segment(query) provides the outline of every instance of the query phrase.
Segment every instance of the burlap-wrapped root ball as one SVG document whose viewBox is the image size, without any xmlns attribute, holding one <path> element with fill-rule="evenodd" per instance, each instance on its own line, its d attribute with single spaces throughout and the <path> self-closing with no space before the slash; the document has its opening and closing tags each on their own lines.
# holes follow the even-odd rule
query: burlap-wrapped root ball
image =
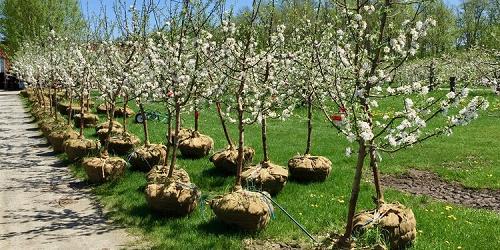
<svg viewBox="0 0 500 250">
<path fill-rule="evenodd" d="M 77 132 L 70 128 L 63 130 L 55 130 L 48 135 L 47 139 L 52 146 L 54 152 L 56 153 L 60 153 L 64 152 L 64 147 L 63 145 L 66 140 L 70 139 L 74 139 L 78 138 L 79 134 Z"/>
<path fill-rule="evenodd" d="M 270 220 L 270 217 L 273 210 L 272 205 L 263 194 L 257 192 L 253 192 L 245 190 L 239 190 L 213 199 L 208 202 L 218 219 L 226 224 L 233 225 L 241 229 L 253 232 L 258 231 L 265 228 Z"/>
<path fill-rule="evenodd" d="M 241 175 L 243 184 L 244 185 L 253 187 L 263 191 L 265 191 L 274 196 L 281 191 L 286 184 L 288 177 L 288 170 L 278 165 L 273 164 L 269 162 L 261 162 L 263 163 L 254 166 L 246 167 Z"/>
<path fill-rule="evenodd" d="M 128 106 L 124 111 L 124 108 L 122 107 L 116 107 L 115 109 L 114 116 L 117 117 L 123 117 L 125 113 L 126 117 L 130 117 L 136 113 L 131 109 Z M 101 103 L 96 109 L 97 113 L 102 114 L 106 114 L 108 109 L 107 105 L 105 103 Z"/>
<path fill-rule="evenodd" d="M 229 148 L 215 153 L 208 159 L 215 165 L 216 169 L 218 169 L 228 174 L 236 174 L 237 166 L 238 148 L 232 149 Z M 243 154 L 243 165 L 246 166 L 252 163 L 253 157 L 255 153 L 255 149 L 248 147 L 244 147 Z"/>
<path fill-rule="evenodd" d="M 119 157 L 99 158 L 101 157 L 93 157 L 91 158 L 85 158 L 82 163 L 82 165 L 86 172 L 88 177 L 89 182 L 94 183 L 101 183 L 115 179 L 120 177 L 124 174 L 126 166 L 126 161 Z"/>
<path fill-rule="evenodd" d="M 147 179 L 148 183 L 166 183 L 168 180 L 169 166 L 161 165 L 155 165 L 147 174 Z M 190 183 L 190 178 L 188 174 L 184 169 L 179 168 L 175 167 L 173 171 L 172 176 L 170 179 L 176 181 L 187 183 Z"/>
<path fill-rule="evenodd" d="M 49 110 L 40 106 L 34 105 L 31 111 L 32 116 L 38 121 L 40 121 L 47 118 L 49 116 L 50 112 Z"/>
<path fill-rule="evenodd" d="M 41 120 L 40 120 L 38 124 L 39 127 L 45 137 L 48 137 L 49 135 L 57 126 L 53 118 L 46 118 Z"/>
<path fill-rule="evenodd" d="M 179 135 L 178 133 L 179 138 L 179 142 L 181 142 L 192 137 L 194 131 L 193 129 L 185 128 L 180 128 L 179 131 Z"/>
<path fill-rule="evenodd" d="M 95 129 L 95 130 L 97 134 L 99 130 L 104 129 L 108 129 L 109 127 L 109 120 L 108 120 L 105 122 L 101 123 L 97 125 Z M 116 121 L 113 121 L 113 129 L 118 128 L 120 129 L 123 128 L 123 125 L 120 123 Z"/>
<path fill-rule="evenodd" d="M 101 144 L 104 144 L 107 136 L 108 130 L 108 128 L 101 128 L 103 129 L 99 129 L 96 133 L 98 137 Z M 121 128 L 113 126 L 112 130 L 111 131 L 111 137 L 115 136 L 119 136 L 124 133 L 123 128 Z"/>
<path fill-rule="evenodd" d="M 73 114 L 79 114 L 81 109 L 78 103 L 72 103 L 71 107 L 69 104 L 69 102 L 61 102 L 59 103 L 58 104 L 58 109 L 61 114 L 65 115 L 69 115 L 70 109 L 72 113 Z"/>
<path fill-rule="evenodd" d="M 135 148 L 133 152 L 129 156 L 129 162 L 133 169 L 137 169 L 137 170 L 146 172 L 152 169 L 153 166 L 158 165 L 164 164 L 166 157 L 166 146 L 159 144 L 150 144 L 139 147 Z"/>
<path fill-rule="evenodd" d="M 393 204 L 382 204 L 379 208 L 375 210 L 362 212 L 355 215 L 353 222 L 354 227 L 353 228 L 355 233 L 361 233 L 373 227 L 378 227 L 383 234 L 386 234 L 387 239 L 389 239 L 391 249 L 400 249 L 409 246 L 416 237 L 416 222 L 414 214 L 412 210 L 398 203 Z"/>
<path fill-rule="evenodd" d="M 332 164 L 330 160 L 322 156 L 318 156 L 304 155 L 302 156 L 296 156 L 288 161 L 288 168 L 293 179 L 299 181 L 325 181 L 329 175 L 332 168 Z"/>
<path fill-rule="evenodd" d="M 65 152 L 69 160 L 75 160 L 80 159 L 97 154 L 98 151 L 101 144 L 97 140 L 93 140 L 81 138 L 76 138 L 78 139 L 69 139 L 65 141 L 63 145 L 64 149 Z"/>
<path fill-rule="evenodd" d="M 151 183 L 146 186 L 146 199 L 149 206 L 152 210 L 167 216 L 184 216 L 190 214 L 197 206 L 201 193 L 193 183 L 188 183 L 172 180 L 168 180 L 164 183 Z"/>
<path fill-rule="evenodd" d="M 181 153 L 184 157 L 194 159 L 201 158 L 207 155 L 213 147 L 214 143 L 213 139 L 206 135 L 201 134 L 197 132 L 193 132 L 192 136 L 190 138 L 180 141 L 179 146 Z"/>
<path fill-rule="evenodd" d="M 95 127 L 97 124 L 99 120 L 99 119 L 98 115 L 90 113 L 84 113 L 83 116 L 83 121 L 84 127 Z M 80 120 L 81 114 L 75 114 L 74 117 L 74 121 L 75 127 L 79 128 L 80 126 Z"/>
<path fill-rule="evenodd" d="M 110 137 L 109 144 L 109 150 L 114 153 L 120 155 L 125 155 L 129 153 L 133 150 L 135 146 L 140 144 L 140 139 L 136 136 L 133 134 L 127 133 L 123 133 L 121 134 L 117 134 Z"/>
</svg>

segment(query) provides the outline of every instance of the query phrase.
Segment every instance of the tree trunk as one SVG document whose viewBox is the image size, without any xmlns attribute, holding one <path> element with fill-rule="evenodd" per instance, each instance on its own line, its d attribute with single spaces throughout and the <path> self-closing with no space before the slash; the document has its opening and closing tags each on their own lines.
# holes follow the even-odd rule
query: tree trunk
<svg viewBox="0 0 500 250">
<path fill-rule="evenodd" d="M 198 131 L 199 127 L 199 112 L 197 106 L 195 106 L 194 113 L 194 130 L 197 131 Z"/>
<path fill-rule="evenodd" d="M 244 127 L 243 114 L 244 116 L 243 102 L 241 96 L 241 94 L 238 94 L 237 100 L 238 104 L 238 128 L 239 134 L 238 149 L 237 164 L 237 168 L 235 184 L 235 190 L 241 189 L 241 175 L 243 166 L 244 154 Z M 240 84 L 240 89 L 239 93 L 241 93 L 243 89 L 243 84 L 244 83 Z"/>
<path fill-rule="evenodd" d="M 80 94 L 80 127 L 79 138 L 81 139 L 83 138 L 84 128 L 84 123 L 83 119 L 84 113 L 84 97 L 83 92 L 84 92 L 83 90 Z"/>
<path fill-rule="evenodd" d="M 356 168 L 355 175 L 352 187 L 351 195 L 349 205 L 348 215 L 346 227 L 345 232 L 343 236 L 343 240 L 347 240 L 351 237 L 353 229 L 353 219 L 355 214 L 356 206 L 360 189 L 360 184 L 362 173 L 363 166 L 366 155 L 366 147 L 364 144 L 364 140 L 360 139 L 358 152 L 358 156 Z"/>
<path fill-rule="evenodd" d="M 108 127 L 108 131 L 106 135 L 105 143 L 102 153 L 101 151 L 101 156 L 103 157 L 107 157 L 109 154 L 109 141 L 111 136 L 113 125 L 114 119 L 115 105 L 113 102 L 110 107 L 110 117 Z"/>
<path fill-rule="evenodd" d="M 180 106 L 178 103 L 178 101 L 176 97 L 175 116 L 175 131 L 173 143 L 173 149 L 172 153 L 173 153 L 171 161 L 170 166 L 168 177 L 172 177 L 176 161 L 177 155 L 177 151 L 179 143 L 179 139 L 180 123 Z"/>
<path fill-rule="evenodd" d="M 267 128 L 266 115 L 263 114 L 262 116 L 261 127 L 261 132 L 263 151 L 263 162 L 269 162 L 268 150 L 267 143 Z M 263 166 L 266 165 L 265 163 Z"/>
<path fill-rule="evenodd" d="M 68 126 L 71 126 L 72 116 L 73 112 L 71 111 L 73 111 L 72 107 L 73 101 L 73 96 L 71 92 L 69 94 L 69 103 L 68 120 Z"/>
<path fill-rule="evenodd" d="M 123 133 L 126 133 L 127 131 L 127 123 L 126 125 L 127 119 L 126 110 L 128 103 L 129 100 L 128 95 L 125 95 L 124 99 L 123 114 Z"/>
<path fill-rule="evenodd" d="M 306 155 L 310 154 L 311 147 L 312 133 L 312 101 L 310 95 L 308 98 L 308 104 L 307 102 L 308 107 L 307 112 L 308 110 L 307 119 L 307 127 L 308 129 L 307 134 L 307 138 L 306 149 L 304 154 Z"/>
<path fill-rule="evenodd" d="M 382 188 L 380 184 L 378 164 L 377 158 L 376 151 L 375 147 L 373 145 L 369 147 L 370 163 L 370 167 L 372 168 L 374 183 L 376 191 L 376 203 L 377 207 L 380 207 L 384 201 L 383 193 Z"/>
<path fill-rule="evenodd" d="M 221 104 L 220 102 L 216 102 L 216 106 L 218 115 L 221 123 L 226 140 L 229 146 L 229 149 L 232 150 L 234 149 L 234 145 L 231 140 L 228 132 L 224 117 L 223 116 L 221 110 Z"/>
<path fill-rule="evenodd" d="M 168 161 L 171 147 L 172 147 L 172 136 L 171 125 L 172 119 L 171 112 L 168 110 L 167 116 L 168 114 L 167 123 L 167 138 L 166 153 L 165 162 L 162 164 L 167 165 Z"/>
<path fill-rule="evenodd" d="M 54 97 L 54 106 L 53 104 L 54 112 L 55 121 L 56 123 L 58 122 L 58 118 L 57 103 L 57 89 L 55 89 L 54 94 L 55 92 Z"/>
<path fill-rule="evenodd" d="M 139 101 L 139 106 L 141 114 L 143 118 L 143 122 L 144 138 L 144 144 L 145 146 L 149 146 L 150 143 L 149 140 L 148 128 L 147 121 L 148 120 L 145 114 L 144 108 L 142 103 L 140 102 Z"/>
</svg>

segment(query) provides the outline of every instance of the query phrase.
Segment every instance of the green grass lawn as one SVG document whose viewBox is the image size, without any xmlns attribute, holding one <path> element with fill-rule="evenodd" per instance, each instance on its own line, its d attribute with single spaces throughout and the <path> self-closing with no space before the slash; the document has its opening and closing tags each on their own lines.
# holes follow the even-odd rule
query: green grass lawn
<svg viewBox="0 0 500 250">
<path fill-rule="evenodd" d="M 265 230 L 253 235 L 237 231 L 218 222 L 209 207 L 201 205 L 191 216 L 180 218 L 164 218 L 151 213 L 147 206 L 144 193 L 146 183 L 145 174 L 128 170 L 123 178 L 117 181 L 93 187 L 101 203 L 110 211 L 110 218 L 140 234 L 155 248 L 170 249 L 234 249 L 242 247 L 242 239 L 249 238 L 307 242 L 308 238 L 279 210 L 275 211 L 274 218 Z M 491 94 L 484 94 L 490 101 L 490 108 L 469 126 L 457 128 L 452 136 L 435 139 L 393 155 L 384 154 L 380 166 L 383 173 L 403 172 L 410 168 L 425 169 L 436 173 L 446 180 L 458 181 L 469 187 L 500 189 L 500 105 L 498 97 Z M 348 143 L 316 112 L 313 135 L 313 154 L 326 156 L 333 162 L 332 175 L 323 183 L 304 184 L 288 182 L 284 189 L 275 199 L 314 235 L 324 235 L 331 232 L 342 233 L 345 221 L 355 165 L 355 157 L 346 157 L 343 152 Z M 394 190 L 386 190 L 386 201 L 398 201 L 412 208 L 417 220 L 418 235 L 413 249 L 497 249 L 500 244 L 500 214 L 489 211 L 473 209 L 434 201 L 428 197 L 408 195 Z M 268 134 L 270 157 L 273 162 L 285 166 L 289 158 L 305 150 L 306 121 L 303 117 L 304 111 L 299 109 L 294 117 L 286 121 L 269 121 Z M 207 158 L 197 160 L 181 159 L 177 164 L 187 170 L 192 181 L 202 190 L 203 200 L 226 192 L 232 187 L 234 178 L 219 175 Z M 200 117 L 200 131 L 212 137 L 215 142 L 215 150 L 222 149 L 226 144 L 214 108 L 202 110 Z M 259 125 L 253 125 L 246 128 L 246 144 L 256 148 L 255 162 L 259 162 L 262 155 Z M 375 192 L 369 181 L 363 181 L 357 210 L 374 208 L 371 197 Z M 165 136 L 165 124 L 158 122 L 149 122 L 152 143 L 163 143 Z M 131 132 L 143 138 L 142 127 L 129 119 L 129 127 Z M 193 127 L 192 114 L 184 114 L 184 127 Z M 75 163 L 71 167 L 79 178 L 85 178 L 84 171 Z M 231 136 L 236 140 L 236 125 L 230 124 Z M 161 105 L 148 105 L 148 109 L 162 111 Z M 86 137 L 93 137 L 94 129 L 86 129 Z"/>
</svg>

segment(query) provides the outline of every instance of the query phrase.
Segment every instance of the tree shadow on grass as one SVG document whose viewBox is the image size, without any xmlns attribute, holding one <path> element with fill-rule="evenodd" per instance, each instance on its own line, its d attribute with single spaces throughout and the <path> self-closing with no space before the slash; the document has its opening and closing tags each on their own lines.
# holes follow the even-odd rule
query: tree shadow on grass
<svg viewBox="0 0 500 250">
<path fill-rule="evenodd" d="M 215 235 L 232 236 L 240 237 L 242 238 L 246 236 L 256 235 L 259 233 L 252 233 L 244 231 L 234 226 L 226 224 L 214 217 L 207 221 L 202 223 L 198 225 L 198 229 L 203 232 L 207 234 Z"/>
</svg>

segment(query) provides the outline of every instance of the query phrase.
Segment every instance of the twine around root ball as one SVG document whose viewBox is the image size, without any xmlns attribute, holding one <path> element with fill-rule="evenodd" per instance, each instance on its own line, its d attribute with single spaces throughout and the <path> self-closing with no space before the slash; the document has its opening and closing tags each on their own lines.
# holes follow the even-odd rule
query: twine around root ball
<svg viewBox="0 0 500 250">
<path fill-rule="evenodd" d="M 261 164 L 245 168 L 241 175 L 242 179 L 243 185 L 255 189 L 265 191 L 272 195 L 275 195 L 281 191 L 284 187 L 288 179 L 288 170 L 280 166 L 267 162 L 260 163 Z"/>
<path fill-rule="evenodd" d="M 416 237 L 416 222 L 414 214 L 412 210 L 398 203 L 386 203 L 388 204 L 383 204 L 377 209 L 369 211 L 366 211 L 356 214 L 353 221 L 353 228 L 355 233 L 362 233 L 374 227 L 381 229 L 381 232 L 386 236 L 390 243 L 391 249 L 398 249 L 406 247 L 411 244 Z"/>
<path fill-rule="evenodd" d="M 120 177 L 124 174 L 127 163 L 122 158 L 118 157 L 100 158 L 102 157 L 93 157 L 91 158 L 85 158 L 82 163 L 82 165 L 86 172 L 88 177 L 89 182 L 94 183 L 101 183 L 115 179 Z"/>
<path fill-rule="evenodd" d="M 65 152 L 64 151 L 64 142 L 69 139 L 74 139 L 78 138 L 79 134 L 69 127 L 68 129 L 60 131 L 56 130 L 50 133 L 47 138 L 49 142 L 52 146 L 54 152 L 59 153 Z"/>
<path fill-rule="evenodd" d="M 76 138 L 78 139 L 70 139 L 65 141 L 63 145 L 64 149 L 65 152 L 69 160 L 73 160 L 82 159 L 82 158 L 97 154 L 99 149 L 100 145 L 99 141 L 87 139 L 80 139 Z"/>
<path fill-rule="evenodd" d="M 109 144 L 109 150 L 114 153 L 120 155 L 125 155 L 132 151 L 136 145 L 140 144 L 140 139 L 136 136 L 132 134 L 128 133 L 121 133 L 123 134 L 118 134 L 110 137 Z"/>
<path fill-rule="evenodd" d="M 132 167 L 137 170 L 146 172 L 152 169 L 153 166 L 161 164 L 165 162 L 166 158 L 166 146 L 159 144 L 151 144 L 145 145 L 134 149 L 134 151 L 129 155 L 128 159 Z"/>
<path fill-rule="evenodd" d="M 201 193 L 194 183 L 188 183 L 177 181 L 171 179 L 161 184 L 153 183 L 148 184 L 146 188 L 146 199 L 149 206 L 155 212 L 168 216 L 184 216 L 194 211 L 198 204 Z"/>
<path fill-rule="evenodd" d="M 216 215 L 218 219 L 227 224 L 236 226 L 241 229 L 253 232 L 258 231 L 265 228 L 269 222 L 273 211 L 273 207 L 261 193 L 244 190 L 241 189 L 236 191 L 217 197 L 208 201 L 208 203 Z"/>
</svg>

